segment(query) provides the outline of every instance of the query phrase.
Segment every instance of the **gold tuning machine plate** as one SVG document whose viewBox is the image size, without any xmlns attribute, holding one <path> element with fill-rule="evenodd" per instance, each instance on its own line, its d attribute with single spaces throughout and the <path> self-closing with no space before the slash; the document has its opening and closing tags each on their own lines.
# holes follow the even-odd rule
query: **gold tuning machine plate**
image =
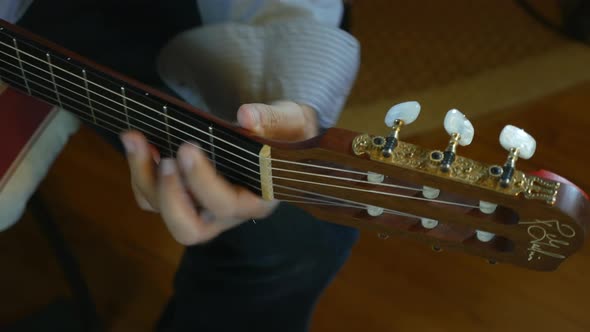
<svg viewBox="0 0 590 332">
<path fill-rule="evenodd" d="M 502 167 L 495 165 L 489 165 L 461 156 L 457 156 L 449 172 L 442 172 L 439 167 L 442 153 L 441 151 L 425 149 L 416 145 L 400 141 L 389 157 L 382 156 L 381 150 L 386 141 L 385 137 L 366 134 L 360 134 L 353 140 L 352 149 L 356 156 L 368 155 L 371 160 L 437 176 L 508 195 L 518 195 L 523 194 L 526 199 L 533 199 L 542 200 L 551 205 L 555 203 L 559 189 L 560 183 L 525 174 L 521 171 L 515 170 L 513 176 L 512 185 L 506 188 L 500 186 L 500 177 L 502 173 Z"/>
</svg>

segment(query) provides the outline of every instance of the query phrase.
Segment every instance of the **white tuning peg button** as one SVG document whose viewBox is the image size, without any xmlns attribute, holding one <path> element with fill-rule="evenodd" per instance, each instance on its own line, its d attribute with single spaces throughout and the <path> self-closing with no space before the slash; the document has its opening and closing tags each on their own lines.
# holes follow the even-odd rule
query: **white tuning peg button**
<svg viewBox="0 0 590 332">
<path fill-rule="evenodd" d="M 484 242 L 488 242 L 492 240 L 495 236 L 495 234 L 489 232 L 477 230 L 476 232 L 476 236 L 479 241 Z"/>
<path fill-rule="evenodd" d="M 523 159 L 528 159 L 532 157 L 535 152 L 536 148 L 536 142 L 534 138 L 523 130 L 517 127 L 510 125 L 506 125 L 503 129 L 500 134 L 499 139 L 500 143 L 504 149 L 509 151 L 513 149 L 518 149 L 518 156 Z"/>
<path fill-rule="evenodd" d="M 516 162 L 519 158 L 528 159 L 532 157 L 536 148 L 536 142 L 534 138 L 523 130 L 517 127 L 510 125 L 506 125 L 500 133 L 499 140 L 502 147 L 509 151 L 509 154 L 503 168 L 502 174 L 500 178 L 500 185 L 503 187 L 507 187 L 510 185 L 515 169 Z"/>
<path fill-rule="evenodd" d="M 403 121 L 406 125 L 411 123 L 415 121 L 420 113 L 421 107 L 419 103 L 415 101 L 409 101 L 407 102 L 399 103 L 390 108 L 385 117 L 385 124 L 389 127 L 393 127 L 395 120 L 399 120 Z"/>
<path fill-rule="evenodd" d="M 447 112 L 444 121 L 444 128 L 451 137 L 447 147 L 443 154 L 443 158 L 440 165 L 440 169 L 444 172 L 449 172 L 456 156 L 456 149 L 458 144 L 464 146 L 468 145 L 472 142 L 474 135 L 474 128 L 470 121 L 465 116 L 465 115 L 456 109 L 452 109 Z"/>
<path fill-rule="evenodd" d="M 438 221 L 436 220 L 425 218 L 421 218 L 421 224 L 424 228 L 429 229 L 433 229 L 438 225 Z"/>
<path fill-rule="evenodd" d="M 385 124 L 392 129 L 391 131 L 385 140 L 385 143 L 381 150 L 383 157 L 388 158 L 392 156 L 393 150 L 397 147 L 399 139 L 399 133 L 402 127 L 415 121 L 419 114 L 421 108 L 419 103 L 415 101 L 410 101 L 395 105 L 388 111 L 385 117 Z"/>
<path fill-rule="evenodd" d="M 440 190 L 436 188 L 425 186 L 423 186 L 422 195 L 426 198 L 431 199 L 435 199 L 439 196 L 440 192 Z"/>
<path fill-rule="evenodd" d="M 497 204 L 485 201 L 480 201 L 479 204 L 479 208 L 481 212 L 486 214 L 490 214 L 494 213 L 497 207 Z"/>
<path fill-rule="evenodd" d="M 384 209 L 380 207 L 374 206 L 367 206 L 367 213 L 371 216 L 376 217 L 382 215 L 384 211 Z"/>
<path fill-rule="evenodd" d="M 367 178 L 368 182 L 373 183 L 382 183 L 384 180 L 384 175 L 382 174 L 377 173 L 369 171 L 367 174 Z"/>
<path fill-rule="evenodd" d="M 444 127 L 449 135 L 458 134 L 460 135 L 458 142 L 462 147 L 468 145 L 472 142 L 474 135 L 474 128 L 470 121 L 466 117 L 463 113 L 456 109 L 451 109 L 446 115 L 444 121 Z"/>
</svg>

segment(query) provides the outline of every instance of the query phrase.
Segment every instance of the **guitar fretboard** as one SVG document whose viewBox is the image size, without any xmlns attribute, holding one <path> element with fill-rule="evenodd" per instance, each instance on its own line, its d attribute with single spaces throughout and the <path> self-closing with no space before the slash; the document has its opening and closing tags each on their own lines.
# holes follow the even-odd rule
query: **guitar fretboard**
<svg viewBox="0 0 590 332">
<path fill-rule="evenodd" d="M 0 77 L 4 82 L 21 91 L 71 112 L 83 121 L 116 134 L 128 129 L 136 129 L 144 133 L 150 142 L 159 149 L 162 155 L 174 157 L 179 145 L 185 142 L 197 142 L 215 164 L 218 170 L 233 182 L 241 183 L 260 195 L 258 155 L 261 145 L 176 104 L 149 93 L 131 82 L 114 77 L 103 71 L 98 70 L 85 59 L 66 56 L 47 44 L 30 38 L 16 29 L 10 24 L 0 20 Z"/>
</svg>

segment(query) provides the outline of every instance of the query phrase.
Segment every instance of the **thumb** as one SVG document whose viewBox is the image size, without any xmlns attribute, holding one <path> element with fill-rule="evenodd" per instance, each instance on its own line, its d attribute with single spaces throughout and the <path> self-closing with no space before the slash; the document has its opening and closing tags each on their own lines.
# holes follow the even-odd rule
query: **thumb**
<svg viewBox="0 0 590 332">
<path fill-rule="evenodd" d="M 267 138 L 289 141 L 303 140 L 317 135 L 317 117 L 314 110 L 307 106 L 288 101 L 281 101 L 276 103 L 270 104 L 255 103 L 242 105 L 238 110 L 237 117 L 240 126 L 253 132 L 257 135 Z"/>
</svg>

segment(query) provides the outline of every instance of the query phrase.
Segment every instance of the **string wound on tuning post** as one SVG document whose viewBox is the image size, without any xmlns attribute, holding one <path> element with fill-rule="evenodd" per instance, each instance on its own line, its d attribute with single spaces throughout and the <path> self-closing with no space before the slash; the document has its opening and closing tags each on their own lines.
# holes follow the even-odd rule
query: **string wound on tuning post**
<svg viewBox="0 0 590 332">
<path fill-rule="evenodd" d="M 510 185 L 515 169 L 516 163 L 519 158 L 528 159 L 534 155 L 536 148 L 536 142 L 533 137 L 522 129 L 511 125 L 506 125 L 500 133 L 499 139 L 501 146 L 509 152 L 507 159 L 502 169 L 502 174 L 500 177 L 500 186 L 504 188 L 508 187 Z"/>
<path fill-rule="evenodd" d="M 410 124 L 416 120 L 420 112 L 421 108 L 420 104 L 414 100 L 394 105 L 387 113 L 385 119 L 385 124 L 392 129 L 388 136 L 386 137 L 385 142 L 381 150 L 382 155 L 387 158 L 391 156 L 399 141 L 399 133 L 403 126 Z"/>
</svg>

